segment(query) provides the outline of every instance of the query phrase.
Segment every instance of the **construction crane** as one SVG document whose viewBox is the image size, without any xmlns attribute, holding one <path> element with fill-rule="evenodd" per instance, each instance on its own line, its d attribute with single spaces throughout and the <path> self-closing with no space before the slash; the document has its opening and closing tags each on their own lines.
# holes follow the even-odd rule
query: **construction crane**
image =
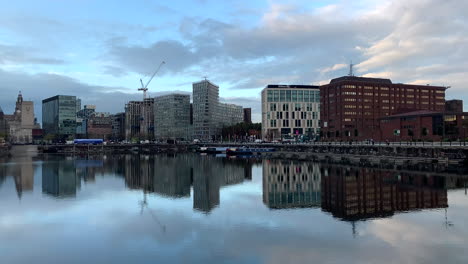
<svg viewBox="0 0 468 264">
<path fill-rule="evenodd" d="M 141 86 L 142 87 L 137 90 L 139 91 L 143 91 L 143 100 L 147 99 L 146 98 L 146 95 L 148 88 L 147 88 L 149 84 L 155 76 L 159 71 L 163 64 L 165 64 L 165 61 L 162 61 L 156 70 L 146 84 L 147 85 L 144 85 L 142 79 L 140 79 Z"/>
</svg>

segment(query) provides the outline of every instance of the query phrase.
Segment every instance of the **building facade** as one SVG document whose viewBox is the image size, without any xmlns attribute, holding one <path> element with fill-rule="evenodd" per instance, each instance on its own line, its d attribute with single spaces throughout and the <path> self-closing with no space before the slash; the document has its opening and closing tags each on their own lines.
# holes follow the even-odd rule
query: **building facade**
<svg viewBox="0 0 468 264">
<path fill-rule="evenodd" d="M 380 125 L 380 118 L 396 114 L 420 110 L 428 110 L 432 111 L 443 112 L 445 108 L 445 93 L 446 87 L 423 85 L 393 84 L 390 79 L 367 78 L 350 76 L 346 76 L 331 80 L 330 84 L 324 85 L 320 87 L 321 95 L 321 121 L 322 139 L 330 141 L 353 140 L 363 140 L 368 139 L 381 140 Z"/>
<path fill-rule="evenodd" d="M 311 139 L 319 135 L 320 131 L 320 91 L 318 86 L 306 85 L 268 85 L 262 91 L 262 137 L 267 140 L 279 140 L 285 137 L 289 137 L 294 136 L 299 137 L 306 136 Z"/>
<path fill-rule="evenodd" d="M 79 138 L 87 138 L 88 136 L 87 130 L 89 118 L 94 115 L 96 107 L 95 105 L 85 105 L 83 109 L 80 109 L 77 113 L 77 123 L 76 136 Z"/>
<path fill-rule="evenodd" d="M 221 128 L 233 125 L 240 123 L 242 123 L 244 119 L 244 114 L 242 106 L 239 106 L 234 104 L 220 103 L 219 106 L 219 123 L 221 126 Z"/>
<path fill-rule="evenodd" d="M 174 139 L 183 140 L 189 140 L 191 139 L 190 110 L 190 95 L 180 94 L 168 94 L 170 95 L 159 96 L 154 99 L 154 115 L 155 119 L 154 123 L 155 129 L 155 138 L 158 140 Z"/>
<path fill-rule="evenodd" d="M 87 132 L 88 138 L 95 138 L 102 139 L 106 140 L 111 138 L 112 134 L 112 119 L 110 113 L 96 112 L 88 119 L 87 124 Z"/>
<path fill-rule="evenodd" d="M 244 118 L 243 122 L 246 123 L 250 123 L 248 124 L 252 123 L 252 117 L 251 119 L 252 109 L 250 108 L 244 108 L 243 110 Z"/>
<path fill-rule="evenodd" d="M 5 129 L 7 130 L 8 138 L 11 143 L 18 144 L 29 144 L 33 142 L 32 130 L 39 127 L 38 126 L 35 121 L 34 110 L 34 105 L 32 101 L 24 101 L 21 92 L 20 92 L 17 98 L 15 109 L 15 112 L 11 115 L 4 115 Z"/>
<path fill-rule="evenodd" d="M 221 126 L 219 123 L 219 87 L 208 80 L 204 80 L 199 82 L 193 83 L 193 128 L 194 138 L 206 141 L 211 140 L 215 140 L 221 135 Z"/>
<path fill-rule="evenodd" d="M 440 141 L 444 139 L 455 140 L 466 140 L 468 136 L 468 113 L 458 112 L 439 112 L 423 110 L 406 113 L 398 114 L 384 117 L 380 119 L 381 139 L 387 141 Z"/>
<path fill-rule="evenodd" d="M 53 97 L 46 99 L 42 101 L 42 120 L 44 135 L 51 135 L 55 136 L 57 140 L 62 140 L 67 137 L 75 135 L 76 131 L 76 112 L 77 107 L 76 98 L 75 96 L 58 95 Z"/>
<path fill-rule="evenodd" d="M 131 101 L 125 105 L 125 140 L 131 140 L 136 138 L 139 139 L 154 139 L 154 98 L 147 98 L 142 101 Z"/>
<path fill-rule="evenodd" d="M 119 113 L 118 113 L 111 116 L 112 122 L 112 139 L 114 140 L 121 141 L 125 139 L 125 113 L 123 112 Z"/>
</svg>

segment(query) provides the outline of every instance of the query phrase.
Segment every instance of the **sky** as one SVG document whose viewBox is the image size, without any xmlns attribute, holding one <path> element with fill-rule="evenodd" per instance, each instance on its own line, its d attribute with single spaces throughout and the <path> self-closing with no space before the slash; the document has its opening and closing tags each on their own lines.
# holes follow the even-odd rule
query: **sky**
<svg viewBox="0 0 468 264">
<path fill-rule="evenodd" d="M 167 62 L 148 86 L 150 97 L 172 92 L 191 92 L 193 83 L 206 77 L 220 86 L 221 101 L 239 104 L 253 109 L 253 121 L 261 121 L 260 91 L 268 84 L 324 84 L 335 78 L 348 74 L 351 60 L 357 76 L 390 78 L 394 83 L 428 84 L 449 86 L 446 99 L 467 99 L 468 39 L 468 1 L 452 0 L 364 0 L 360 1 L 302 0 L 235 0 L 176 0 L 168 1 L 146 0 L 121 1 L 99 0 L 68 0 L 14 1 L 0 0 L 0 106 L 6 114 L 12 113 L 17 95 L 20 90 L 26 100 L 34 100 L 36 116 L 41 119 L 41 100 L 58 94 L 75 95 L 82 99 L 82 104 L 95 104 L 100 112 L 123 112 L 126 101 L 142 99 L 142 93 L 137 91 L 141 77 L 145 82 L 163 60 Z"/>
</svg>

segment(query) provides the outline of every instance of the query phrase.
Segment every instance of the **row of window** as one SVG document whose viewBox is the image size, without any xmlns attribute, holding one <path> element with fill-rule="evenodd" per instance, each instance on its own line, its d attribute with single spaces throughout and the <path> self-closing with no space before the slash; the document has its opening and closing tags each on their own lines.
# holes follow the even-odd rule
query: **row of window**
<svg viewBox="0 0 468 264">
<path fill-rule="evenodd" d="M 283 122 L 276 122 L 281 120 L 273 120 L 275 119 L 271 120 L 270 121 L 270 127 L 277 127 L 277 125 L 282 123 L 282 127 L 289 127 L 290 125 L 290 124 L 289 120 L 283 120 L 281 121 Z M 303 123 L 304 124 L 303 120 L 293 120 L 294 122 L 294 126 L 297 127 L 302 127 Z M 312 128 L 313 126 L 314 128 L 314 124 L 313 120 L 305 120 L 306 127 Z M 318 122 L 315 122 L 315 126 L 318 126 Z M 291 123 L 293 123 L 292 121 Z"/>
<path fill-rule="evenodd" d="M 294 111 L 300 111 L 304 110 L 309 111 L 313 111 L 313 103 L 301 104 L 302 103 L 298 103 L 294 104 Z M 271 103 L 269 108 L 271 112 L 272 111 L 278 111 L 278 107 L 279 109 L 281 107 L 283 111 L 289 111 L 289 104 L 281 104 Z M 318 103 L 316 109 L 320 110 L 320 106 Z"/>
<path fill-rule="evenodd" d="M 267 93 L 267 102 L 320 102 L 320 92 L 317 90 L 311 90 L 313 91 L 307 90 L 268 90 Z"/>
<path fill-rule="evenodd" d="M 273 116 L 273 120 L 274 119 L 276 115 L 276 119 L 285 119 L 289 119 L 291 115 L 291 119 L 314 119 L 312 120 L 318 119 L 319 114 L 317 113 L 319 112 L 290 112 L 286 112 L 278 111 L 275 116 L 274 112 L 267 112 L 267 119 L 271 119 Z"/>
</svg>

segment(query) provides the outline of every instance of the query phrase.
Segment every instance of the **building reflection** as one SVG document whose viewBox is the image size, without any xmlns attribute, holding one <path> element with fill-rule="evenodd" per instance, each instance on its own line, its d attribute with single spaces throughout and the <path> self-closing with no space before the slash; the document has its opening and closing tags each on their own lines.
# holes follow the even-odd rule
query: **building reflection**
<svg viewBox="0 0 468 264">
<path fill-rule="evenodd" d="M 42 166 L 42 192 L 48 195 L 59 198 L 75 197 L 77 192 L 81 186 L 81 181 L 77 174 L 77 172 L 74 159 L 70 158 L 58 157 L 52 156 L 46 158 Z"/>
<path fill-rule="evenodd" d="M 263 201 L 266 206 L 273 209 L 311 207 L 320 207 L 324 211 L 331 213 L 335 217 L 347 221 L 353 221 L 392 216 L 396 213 L 416 210 L 448 208 L 447 189 L 466 188 L 467 181 L 465 177 L 450 175 L 439 176 L 435 174 L 419 174 L 414 172 L 385 170 L 380 169 L 319 164 L 311 162 L 276 160 L 263 160 Z"/>
<path fill-rule="evenodd" d="M 191 197 L 191 187 L 193 187 L 193 208 L 198 211 L 208 213 L 219 205 L 220 201 L 220 188 L 231 185 L 239 184 L 246 180 L 251 180 L 252 176 L 252 163 L 245 160 L 229 160 L 225 158 L 218 158 L 211 156 L 205 156 L 180 154 L 181 155 L 131 155 L 125 156 L 125 178 L 126 186 L 131 189 L 140 189 L 147 193 L 154 193 L 173 198 Z"/>
<path fill-rule="evenodd" d="M 15 163 L 10 165 L 4 165 L 0 166 L 0 185 L 2 185 L 6 178 L 10 176 L 14 178 L 15 187 L 18 198 L 21 199 L 24 192 L 29 192 L 33 190 L 34 184 L 34 175 L 33 156 L 23 156 L 21 157 L 17 157 Z M 5 158 L 4 163 L 9 162 Z"/>
<path fill-rule="evenodd" d="M 368 168 L 355 168 L 334 166 L 336 167 L 323 167 L 324 175 L 322 178 L 322 210 L 332 213 L 335 217 L 351 221 L 369 218 L 383 217 L 390 216 L 398 212 L 428 209 L 444 208 L 448 207 L 446 182 L 446 178 L 438 176 L 430 176 L 405 172 L 385 171 Z"/>
<path fill-rule="evenodd" d="M 319 207 L 321 203 L 320 185 L 321 181 L 319 166 L 317 163 L 282 160 L 264 160 L 263 165 L 263 202 L 270 208 L 280 209 L 285 208 L 310 207 Z"/>
</svg>

